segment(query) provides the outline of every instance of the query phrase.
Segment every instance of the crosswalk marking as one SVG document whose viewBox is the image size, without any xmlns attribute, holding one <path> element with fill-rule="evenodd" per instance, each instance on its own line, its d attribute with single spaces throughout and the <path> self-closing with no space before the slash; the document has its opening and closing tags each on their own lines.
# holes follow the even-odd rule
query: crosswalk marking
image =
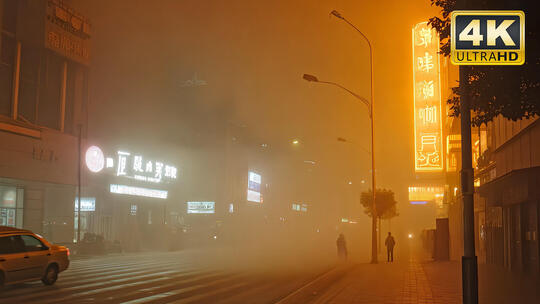
<svg viewBox="0 0 540 304">
<path fill-rule="evenodd" d="M 205 266 L 204 259 L 195 258 L 181 254 L 158 253 L 121 256 L 101 257 L 94 259 L 76 260 L 72 261 L 69 269 L 59 275 L 57 283 L 52 286 L 44 286 L 39 281 L 6 287 L 0 290 L 0 304 L 53 303 L 121 303 L 130 304 L 149 303 L 217 303 L 232 299 L 229 303 L 235 303 L 242 302 L 243 295 L 256 298 L 258 291 L 271 289 L 278 285 L 278 279 L 274 278 L 267 280 L 247 273 L 221 269 L 215 267 Z M 272 302 L 258 301 L 263 304 Z"/>
</svg>

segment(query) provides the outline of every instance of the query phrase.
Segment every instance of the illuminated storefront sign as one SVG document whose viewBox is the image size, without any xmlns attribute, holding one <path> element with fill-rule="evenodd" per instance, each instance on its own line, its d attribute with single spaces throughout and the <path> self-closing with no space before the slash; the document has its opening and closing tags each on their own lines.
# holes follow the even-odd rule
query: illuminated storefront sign
<svg viewBox="0 0 540 304">
<path fill-rule="evenodd" d="M 437 32 L 428 25 L 426 21 L 418 24 L 413 28 L 413 68 L 415 121 L 415 171 L 439 171 L 443 170 L 442 129 L 441 96 L 440 92 L 439 41 Z"/>
<path fill-rule="evenodd" d="M 116 176 L 124 176 L 147 182 L 159 183 L 164 179 L 173 180 L 177 178 L 177 168 L 173 166 L 167 165 L 162 162 L 149 160 L 140 155 L 131 155 L 131 153 L 122 151 L 118 151 L 117 153 Z M 112 163 L 112 167 L 114 167 L 114 160 Z"/>
<path fill-rule="evenodd" d="M 211 214 L 215 213 L 215 202 L 187 202 L 187 213 L 190 214 Z"/>
<path fill-rule="evenodd" d="M 95 211 L 95 207 L 96 199 L 95 197 L 81 197 L 81 212 L 90 212 Z M 78 198 L 75 198 L 75 211 L 78 211 Z"/>
<path fill-rule="evenodd" d="M 129 186 L 125 185 L 111 184 L 110 187 L 110 192 L 112 193 L 129 195 L 147 197 L 153 198 L 166 199 L 168 195 L 168 191 L 155 189 L 151 189 L 138 187 Z"/>
<path fill-rule="evenodd" d="M 248 184 L 247 196 L 247 200 L 251 202 L 262 203 L 261 188 L 261 182 L 262 180 L 261 175 L 258 174 L 250 171 L 249 173 Z"/>
<path fill-rule="evenodd" d="M 87 166 L 90 171 L 95 173 L 99 172 L 104 168 L 105 162 L 104 154 L 100 148 L 96 146 L 92 146 L 87 149 L 85 156 L 85 161 Z"/>
<path fill-rule="evenodd" d="M 414 204 L 419 204 L 436 203 L 440 201 L 444 198 L 444 187 L 436 186 L 413 186 L 408 188 L 409 203 Z"/>
<path fill-rule="evenodd" d="M 161 161 L 157 161 L 146 158 L 139 154 L 134 154 L 124 151 L 118 151 L 114 157 L 108 156 L 106 157 L 100 148 L 96 146 L 90 146 L 86 152 L 86 165 L 90 171 L 96 173 L 105 169 L 105 171 L 120 177 L 124 177 L 150 183 L 155 183 L 170 182 L 177 179 L 178 169 L 174 166 L 165 163 Z"/>
</svg>

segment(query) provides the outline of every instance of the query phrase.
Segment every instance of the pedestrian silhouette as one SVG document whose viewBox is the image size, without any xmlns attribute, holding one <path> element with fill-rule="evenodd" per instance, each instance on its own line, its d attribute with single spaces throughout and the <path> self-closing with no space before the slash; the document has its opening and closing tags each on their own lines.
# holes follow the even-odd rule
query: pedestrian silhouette
<svg viewBox="0 0 540 304">
<path fill-rule="evenodd" d="M 342 260 L 346 260 L 348 255 L 347 250 L 346 242 L 345 238 L 343 234 L 340 234 L 336 242 L 337 248 L 338 257 Z"/>
<path fill-rule="evenodd" d="M 392 237 L 391 232 L 388 232 L 388 235 L 385 241 L 385 245 L 387 248 L 387 261 L 389 262 L 393 262 L 393 250 L 395 245 L 395 241 L 393 235 Z"/>
</svg>

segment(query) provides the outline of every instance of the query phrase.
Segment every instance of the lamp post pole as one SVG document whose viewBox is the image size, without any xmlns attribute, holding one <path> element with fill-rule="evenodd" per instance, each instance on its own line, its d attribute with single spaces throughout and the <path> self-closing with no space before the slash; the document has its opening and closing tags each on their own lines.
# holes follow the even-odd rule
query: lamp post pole
<svg viewBox="0 0 540 304">
<path fill-rule="evenodd" d="M 376 183 L 375 160 L 374 131 L 374 80 L 373 57 L 373 53 L 372 46 L 369 40 L 366 35 L 361 32 L 357 27 L 350 22 L 338 12 L 334 9 L 330 14 L 342 20 L 354 29 L 364 38 L 367 43 L 369 47 L 370 63 L 370 101 L 369 105 L 370 109 L 371 131 L 371 145 L 372 149 L 371 153 L 372 167 L 372 199 L 373 203 L 372 210 L 372 256 L 371 263 L 378 263 L 377 250 L 377 227 L 376 196 Z"/>
<path fill-rule="evenodd" d="M 77 243 L 78 248 L 80 248 L 80 236 L 81 228 L 80 230 L 81 222 L 81 177 L 82 155 L 82 124 L 78 124 L 78 169 L 77 173 L 78 177 L 77 190 Z"/>
<path fill-rule="evenodd" d="M 459 88 L 461 92 L 460 101 L 461 150 L 462 155 L 461 182 L 461 187 L 463 207 L 463 222 L 464 252 L 462 258 L 462 285 L 463 303 L 468 304 L 478 304 L 478 273 L 477 258 L 475 254 L 474 215 L 474 170 L 472 164 L 471 122 L 471 116 L 470 99 L 467 84 L 470 68 L 463 65 L 459 67 Z M 460 0 L 456 2 L 456 9 L 470 9 L 469 1 L 465 0 Z"/>
<path fill-rule="evenodd" d="M 370 111 L 369 115 L 371 122 L 372 146 L 371 150 L 372 164 L 372 186 L 375 190 L 375 169 L 373 139 L 373 116 L 371 112 L 373 108 L 371 103 L 364 98 L 339 84 L 334 82 L 325 81 L 321 81 L 315 76 L 307 74 L 303 74 L 303 78 L 310 82 L 314 82 L 333 85 L 338 87 L 346 91 L 362 102 L 367 106 Z M 371 263 L 377 263 L 377 221 L 375 199 L 375 191 L 372 191 L 373 195 L 373 199 L 372 226 L 372 258 Z"/>
</svg>

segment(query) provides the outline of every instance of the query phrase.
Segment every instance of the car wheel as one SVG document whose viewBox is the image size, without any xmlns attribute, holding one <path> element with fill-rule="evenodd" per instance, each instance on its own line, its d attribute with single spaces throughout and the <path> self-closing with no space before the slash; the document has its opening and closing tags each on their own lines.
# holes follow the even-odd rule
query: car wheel
<svg viewBox="0 0 540 304">
<path fill-rule="evenodd" d="M 43 275 L 42 282 L 46 285 L 53 285 L 56 281 L 58 277 L 58 267 L 55 265 L 50 265 L 47 269 L 44 276 Z"/>
</svg>

